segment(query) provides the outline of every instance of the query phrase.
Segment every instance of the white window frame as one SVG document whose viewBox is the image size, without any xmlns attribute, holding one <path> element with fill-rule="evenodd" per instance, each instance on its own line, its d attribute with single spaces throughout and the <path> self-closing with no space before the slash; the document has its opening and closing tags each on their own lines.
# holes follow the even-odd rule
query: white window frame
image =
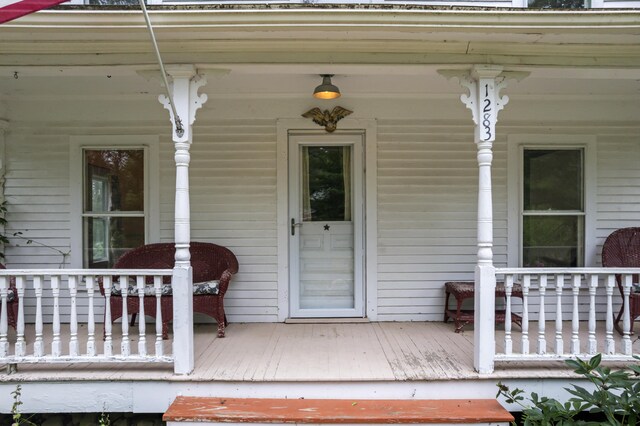
<svg viewBox="0 0 640 426">
<path fill-rule="evenodd" d="M 76 269 L 84 269 L 84 210 L 83 206 L 84 192 L 84 150 L 112 149 L 141 149 L 145 150 L 144 172 L 145 184 L 144 207 L 145 229 L 145 243 L 158 242 L 160 230 L 159 207 L 159 136 L 128 135 L 92 135 L 90 136 L 73 136 L 70 140 L 70 195 L 71 211 L 70 234 L 71 248 L 70 267 Z"/>
<path fill-rule="evenodd" d="M 525 148 L 534 149 L 582 149 L 584 154 L 584 183 L 584 267 L 597 266 L 596 233 L 596 199 L 597 179 L 596 136 L 586 135 L 546 134 L 548 135 L 508 135 L 508 156 L 507 177 L 508 207 L 507 218 L 508 222 L 507 255 L 507 267 L 521 267 L 522 251 L 522 228 L 523 206 L 522 200 L 523 174 L 523 153 Z"/>
</svg>

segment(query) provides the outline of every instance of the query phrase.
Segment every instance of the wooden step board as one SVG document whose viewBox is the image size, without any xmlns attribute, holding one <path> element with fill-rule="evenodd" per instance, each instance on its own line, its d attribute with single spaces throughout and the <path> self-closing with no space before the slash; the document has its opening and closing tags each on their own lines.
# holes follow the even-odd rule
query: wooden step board
<svg viewBox="0 0 640 426">
<path fill-rule="evenodd" d="M 381 400 L 295 399 L 230 398 L 212 397 L 197 397 L 179 396 L 171 405 L 163 417 L 168 426 L 204 425 L 221 423 L 245 425 L 252 424 L 281 424 L 285 425 L 298 424 L 363 424 L 372 425 L 395 424 L 456 425 L 508 425 L 514 418 L 495 400 L 489 399 L 467 400 Z"/>
</svg>

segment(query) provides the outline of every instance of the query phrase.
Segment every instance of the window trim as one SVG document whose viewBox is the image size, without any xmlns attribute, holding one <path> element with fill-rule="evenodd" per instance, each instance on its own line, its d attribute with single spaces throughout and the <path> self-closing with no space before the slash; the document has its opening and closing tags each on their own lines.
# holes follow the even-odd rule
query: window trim
<svg viewBox="0 0 640 426">
<path fill-rule="evenodd" d="M 539 149 L 583 149 L 584 155 L 584 260 L 584 267 L 597 266 L 596 233 L 596 200 L 597 178 L 596 137 L 591 135 L 548 134 L 544 135 L 524 134 L 522 135 L 508 135 L 507 188 L 507 267 L 521 267 L 522 239 L 522 204 L 523 164 L 522 157 L 524 148 Z"/>
<path fill-rule="evenodd" d="M 83 248 L 83 220 L 85 216 L 83 207 L 84 193 L 84 150 L 103 149 L 145 149 L 144 171 L 146 180 L 144 205 L 145 229 L 145 239 L 146 243 L 158 242 L 160 233 L 159 204 L 159 137 L 147 135 L 92 135 L 90 136 L 71 136 L 70 141 L 70 202 L 71 206 L 70 223 L 70 240 L 71 246 L 70 267 L 76 269 L 84 269 Z"/>
</svg>

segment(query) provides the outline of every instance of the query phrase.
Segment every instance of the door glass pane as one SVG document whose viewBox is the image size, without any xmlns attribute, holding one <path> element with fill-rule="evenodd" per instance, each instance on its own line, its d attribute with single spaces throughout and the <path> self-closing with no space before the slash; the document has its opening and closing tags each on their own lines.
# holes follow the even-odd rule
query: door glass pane
<svg viewBox="0 0 640 426">
<path fill-rule="evenodd" d="M 144 217 L 85 217 L 84 222 L 85 234 L 86 238 L 85 245 L 85 258 L 89 268 L 110 268 L 120 256 L 131 249 L 145 244 Z"/>
<path fill-rule="evenodd" d="M 140 149 L 128 149 L 124 150 L 85 150 L 86 179 L 85 192 L 85 212 L 137 211 L 143 211 L 144 207 L 144 151 Z"/>
<path fill-rule="evenodd" d="M 339 221 L 350 220 L 350 197 L 351 189 L 350 172 L 351 164 L 350 147 L 304 146 L 302 150 L 303 196 L 303 221 Z"/>
<path fill-rule="evenodd" d="M 565 150 L 524 150 L 524 186 L 523 191 L 524 211 L 532 210 L 543 211 L 548 210 L 583 211 L 583 185 L 582 150 L 576 149 L 569 149 Z"/>
<path fill-rule="evenodd" d="M 583 244 L 584 224 L 583 216 L 524 216 L 523 221 L 524 234 L 523 239 L 523 267 L 576 267 L 583 266 L 584 250 Z"/>
</svg>

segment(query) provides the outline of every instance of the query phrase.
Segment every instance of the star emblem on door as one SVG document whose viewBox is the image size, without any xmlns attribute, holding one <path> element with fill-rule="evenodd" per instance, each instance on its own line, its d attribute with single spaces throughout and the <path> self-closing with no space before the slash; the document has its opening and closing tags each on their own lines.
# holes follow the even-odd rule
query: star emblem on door
<svg viewBox="0 0 640 426">
<path fill-rule="evenodd" d="M 330 229 L 330 225 L 326 224 L 324 226 L 324 230 L 327 231 Z"/>
</svg>

